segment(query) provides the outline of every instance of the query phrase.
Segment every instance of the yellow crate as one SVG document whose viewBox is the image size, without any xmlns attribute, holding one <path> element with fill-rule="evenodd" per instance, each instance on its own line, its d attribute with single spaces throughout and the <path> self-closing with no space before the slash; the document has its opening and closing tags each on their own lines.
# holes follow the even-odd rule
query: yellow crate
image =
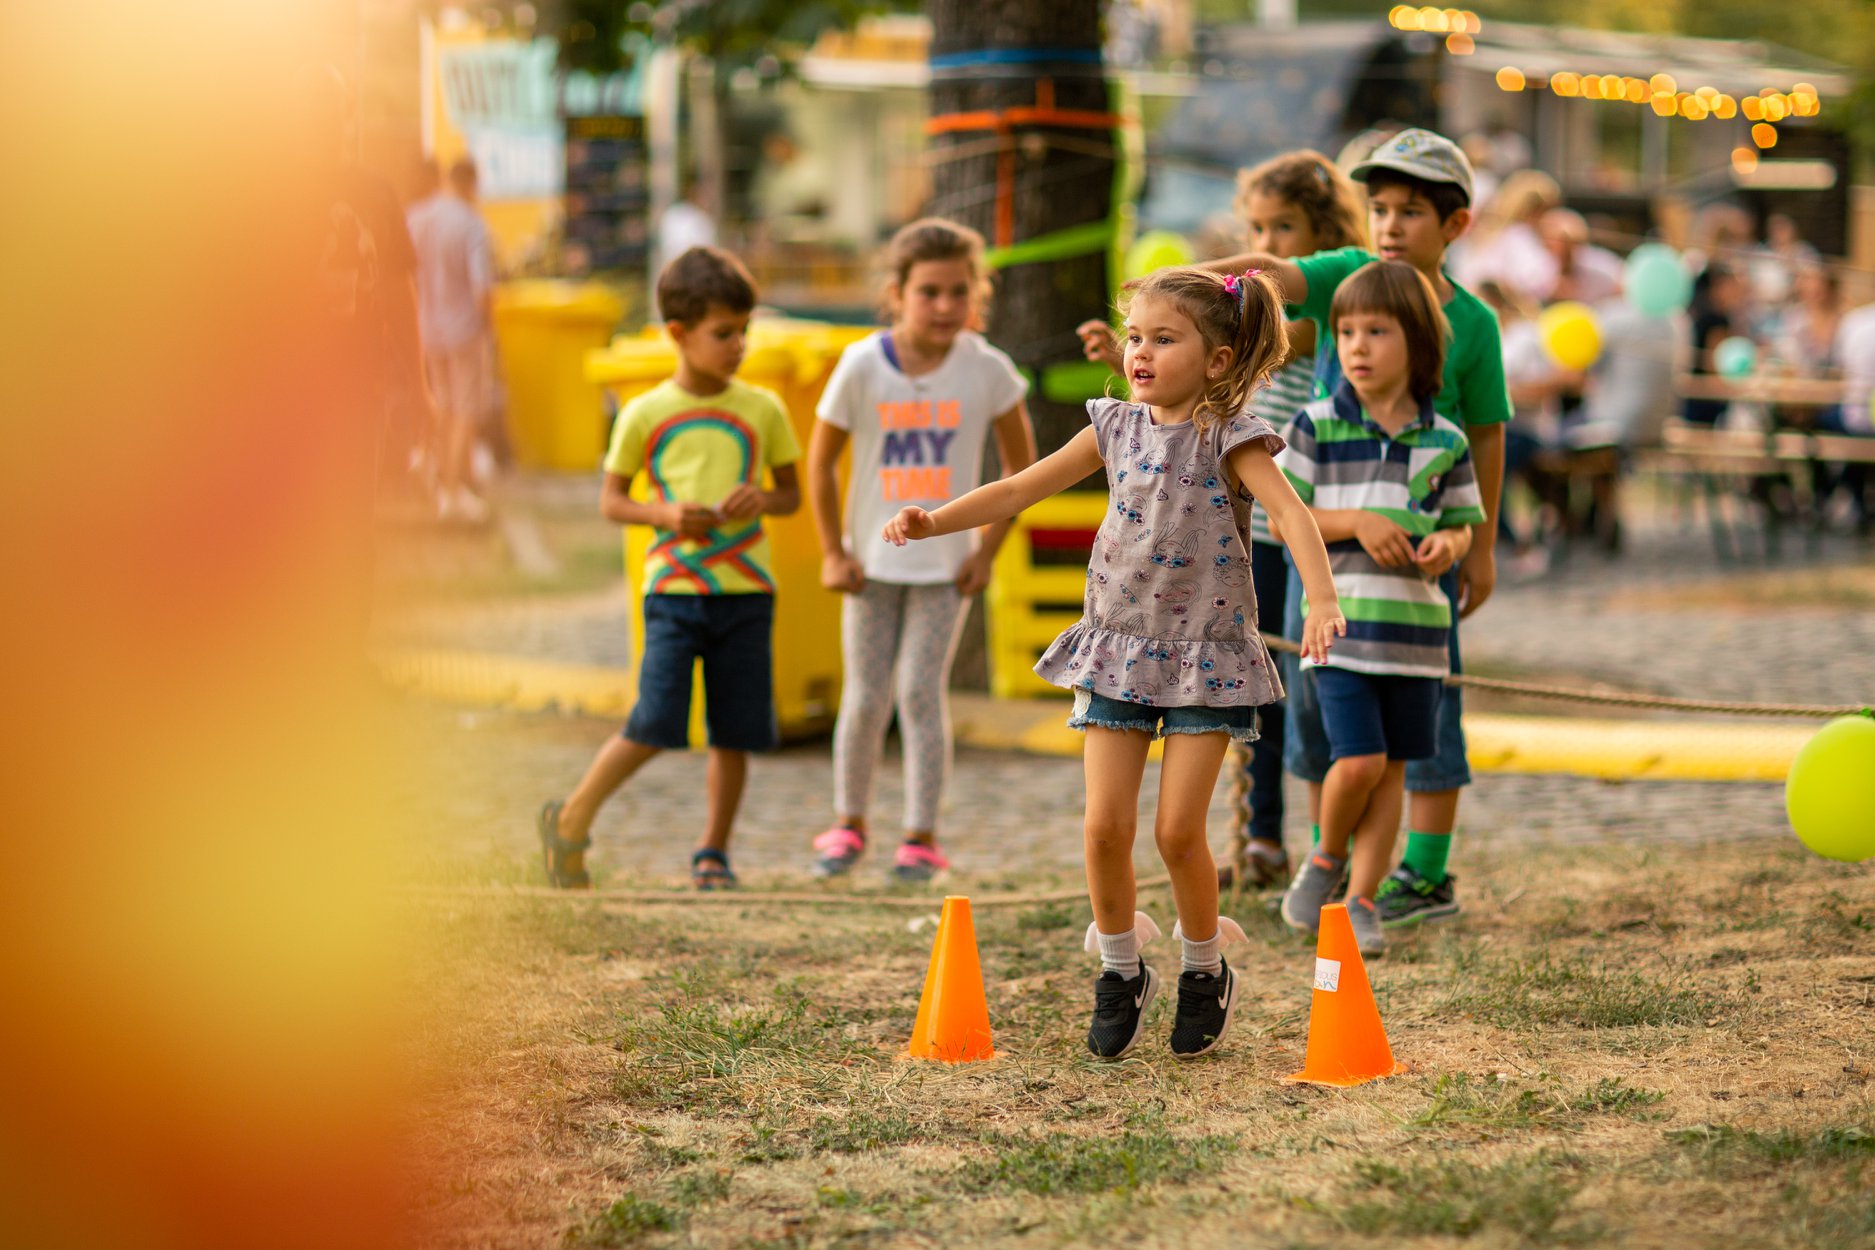
<svg viewBox="0 0 1875 1250">
<path fill-rule="evenodd" d="M 1059 634 L 1080 618 L 1085 594 L 1086 562 L 1038 565 L 1035 561 L 1037 538 L 1066 538 L 1084 533 L 1088 550 L 1104 516 L 1109 501 L 1106 492 L 1075 491 L 1058 495 L 1034 505 L 1019 516 L 997 556 L 986 601 L 992 692 L 1000 698 L 1066 694 L 1033 673 L 1034 663 Z"/>
<path fill-rule="evenodd" d="M 819 586 L 820 554 L 810 506 L 805 499 L 793 516 L 764 518 L 777 586 L 774 640 L 774 682 L 777 715 L 783 737 L 798 738 L 827 731 L 837 713 L 841 674 L 839 597 Z M 764 318 L 752 325 L 749 348 L 737 377 L 777 393 L 788 409 L 791 426 L 804 454 L 815 418 L 814 409 L 842 349 L 869 332 L 868 328 Z M 621 336 L 608 347 L 587 352 L 585 377 L 610 392 L 620 406 L 675 374 L 675 348 L 661 332 L 654 330 L 640 336 Z M 633 638 L 641 645 L 641 571 L 654 534 L 647 526 L 631 526 L 624 531 L 625 564 Z M 705 741 L 702 697 L 692 697 L 691 743 L 700 747 Z M 634 484 L 634 498 L 649 500 L 649 482 L 642 473 Z M 701 695 L 700 665 L 692 689 Z M 803 495 L 806 490 L 804 461 L 800 467 Z"/>
</svg>

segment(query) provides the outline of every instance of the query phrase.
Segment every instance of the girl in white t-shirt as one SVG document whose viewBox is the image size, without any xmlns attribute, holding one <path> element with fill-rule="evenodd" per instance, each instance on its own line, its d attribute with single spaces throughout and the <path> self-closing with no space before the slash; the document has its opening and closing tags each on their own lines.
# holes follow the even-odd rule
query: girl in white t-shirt
<svg viewBox="0 0 1875 1250">
<path fill-rule="evenodd" d="M 912 547 L 895 547 L 882 539 L 883 524 L 906 505 L 934 508 L 981 485 L 985 439 L 993 428 L 1004 474 L 1017 473 L 1035 460 L 1035 440 L 1024 402 L 1027 384 L 1008 357 L 976 333 L 987 285 L 979 234 L 943 219 L 924 219 L 901 229 L 886 249 L 888 329 L 851 345 L 837 364 L 819 404 L 807 456 L 807 478 L 823 555 L 822 585 L 847 596 L 842 613 L 843 693 L 834 735 L 835 824 L 813 842 L 820 876 L 848 872 L 866 848 L 873 772 L 896 703 L 904 756 L 906 838 L 895 855 L 894 872 L 901 880 L 924 881 L 949 864 L 935 844 L 936 821 L 952 750 L 946 693 L 954 649 L 968 598 L 984 588 L 1009 521 Z M 852 454 L 844 518 L 838 486 L 837 460 L 850 443 Z"/>
</svg>

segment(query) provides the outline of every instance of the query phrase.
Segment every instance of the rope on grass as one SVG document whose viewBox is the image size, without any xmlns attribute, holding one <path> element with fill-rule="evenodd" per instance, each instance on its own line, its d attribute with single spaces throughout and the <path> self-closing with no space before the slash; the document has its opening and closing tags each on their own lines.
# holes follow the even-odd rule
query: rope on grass
<svg viewBox="0 0 1875 1250">
<path fill-rule="evenodd" d="M 1630 708 L 1775 717 L 1834 718 L 1844 716 L 1875 716 L 1875 709 L 1863 704 L 1821 705 L 1766 703 L 1696 699 L 1634 693 L 1606 692 L 1480 677 L 1467 674 L 1450 674 L 1444 680 L 1449 685 L 1531 697 L 1574 701 Z M 1266 633 L 1262 635 L 1269 650 L 1300 655 L 1300 644 L 1286 638 Z"/>
<path fill-rule="evenodd" d="M 460 886 L 408 886 L 395 888 L 395 894 L 421 899 L 452 900 L 464 898 L 548 899 L 610 903 L 744 906 L 770 904 L 908 908 L 927 911 L 941 905 L 941 898 L 856 893 L 780 892 L 747 891 L 738 889 L 701 892 L 607 890 L 565 890 L 542 887 Z M 1044 893 L 969 896 L 972 908 L 1044 905 L 1085 901 L 1087 894 L 1085 888 Z M 1135 889 L 1144 890 L 1169 885 L 1169 873 L 1137 880 Z"/>
</svg>

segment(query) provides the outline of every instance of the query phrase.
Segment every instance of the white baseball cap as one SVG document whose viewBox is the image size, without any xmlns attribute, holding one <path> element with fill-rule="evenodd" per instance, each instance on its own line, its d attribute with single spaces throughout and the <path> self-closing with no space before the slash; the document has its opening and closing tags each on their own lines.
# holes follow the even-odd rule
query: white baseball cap
<svg viewBox="0 0 1875 1250">
<path fill-rule="evenodd" d="M 1370 172 L 1376 169 L 1389 169 L 1429 182 L 1454 184 L 1464 192 L 1468 206 L 1472 202 L 1474 175 L 1471 163 L 1456 143 L 1446 137 L 1424 129 L 1413 128 L 1401 131 L 1385 141 L 1350 171 L 1352 180 L 1366 182 Z"/>
</svg>

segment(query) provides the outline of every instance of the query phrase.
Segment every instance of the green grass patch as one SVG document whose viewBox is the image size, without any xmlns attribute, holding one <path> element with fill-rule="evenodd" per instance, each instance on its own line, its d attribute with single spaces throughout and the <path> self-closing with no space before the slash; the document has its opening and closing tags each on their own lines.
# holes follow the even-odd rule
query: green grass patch
<svg viewBox="0 0 1875 1250">
<path fill-rule="evenodd" d="M 1574 1158 L 1541 1153 L 1486 1166 L 1455 1158 L 1399 1165 L 1367 1159 L 1356 1163 L 1354 1180 L 1340 1200 L 1325 1208 L 1316 1203 L 1305 1204 L 1331 1217 L 1343 1229 L 1360 1235 L 1407 1237 L 1436 1236 L 1467 1238 L 1492 1229 L 1514 1234 L 1523 1244 L 1579 1244 L 1601 1235 L 1593 1225 L 1570 1219 L 1569 1206 L 1582 1184 Z"/>
<path fill-rule="evenodd" d="M 842 1154 L 859 1153 L 907 1144 L 923 1136 L 919 1128 L 904 1111 L 895 1109 L 883 1113 L 855 1110 L 843 1118 L 818 1116 L 808 1134 L 808 1141 L 813 1150 Z"/>
<path fill-rule="evenodd" d="M 959 1174 L 959 1183 L 968 1190 L 1023 1191 L 1039 1195 L 1100 1193 L 1132 1190 L 1158 1182 L 1176 1183 L 1216 1168 L 1235 1147 L 1236 1138 L 1217 1136 L 1180 1138 L 1164 1131 L 1128 1132 L 1094 1137 L 1057 1132 L 1038 1137 L 995 1135 L 988 1140 L 997 1153 L 992 1159 L 971 1161 Z"/>
<path fill-rule="evenodd" d="M 1579 1112 L 1603 1114 L 1636 1114 L 1653 1107 L 1665 1098 L 1664 1092 L 1629 1086 L 1620 1078 L 1603 1078 L 1569 1100 L 1570 1108 Z"/>
<path fill-rule="evenodd" d="M 679 1222 L 677 1214 L 661 1204 L 627 1194 L 582 1227 L 568 1230 L 563 1240 L 567 1246 L 623 1247 L 637 1244 L 654 1233 L 673 1231 Z"/>
<path fill-rule="evenodd" d="M 1504 1028 L 1521 1029 L 1568 1026 L 1586 1029 L 1604 1029 L 1701 1024 L 1721 1010 L 1723 1002 L 1682 971 L 1663 978 L 1554 956 L 1546 947 L 1527 960 L 1488 955 L 1474 947 L 1455 953 L 1452 983 L 1457 987 L 1443 1005 Z"/>
<path fill-rule="evenodd" d="M 1604 1078 L 1572 1095 L 1553 1087 L 1529 1087 L 1492 1077 L 1475 1078 L 1467 1073 L 1441 1075 L 1432 1085 L 1430 1103 L 1407 1124 L 1421 1128 L 1464 1126 L 1505 1130 L 1539 1128 L 1560 1129 L 1576 1127 L 1585 1116 L 1605 1114 L 1636 1114 L 1663 1100 L 1664 1093 L 1627 1086 L 1620 1078 Z"/>
<path fill-rule="evenodd" d="M 1792 1164 L 1816 1164 L 1875 1159 L 1875 1131 L 1859 1125 L 1834 1126 L 1806 1134 L 1787 1129 L 1765 1132 L 1721 1124 L 1695 1126 L 1666 1133 L 1667 1140 L 1693 1159 L 1723 1174 L 1783 1167 Z"/>
<path fill-rule="evenodd" d="M 1025 932 L 1050 931 L 1074 926 L 1084 911 L 1082 907 L 1061 903 L 1048 903 L 1025 909 L 1016 914 L 1015 922 L 1018 929 Z"/>
<path fill-rule="evenodd" d="M 671 1202 L 679 1208 L 688 1209 L 720 1201 L 729 1195 L 734 1173 L 726 1169 L 692 1171 L 679 1174 L 670 1181 Z"/>
</svg>

